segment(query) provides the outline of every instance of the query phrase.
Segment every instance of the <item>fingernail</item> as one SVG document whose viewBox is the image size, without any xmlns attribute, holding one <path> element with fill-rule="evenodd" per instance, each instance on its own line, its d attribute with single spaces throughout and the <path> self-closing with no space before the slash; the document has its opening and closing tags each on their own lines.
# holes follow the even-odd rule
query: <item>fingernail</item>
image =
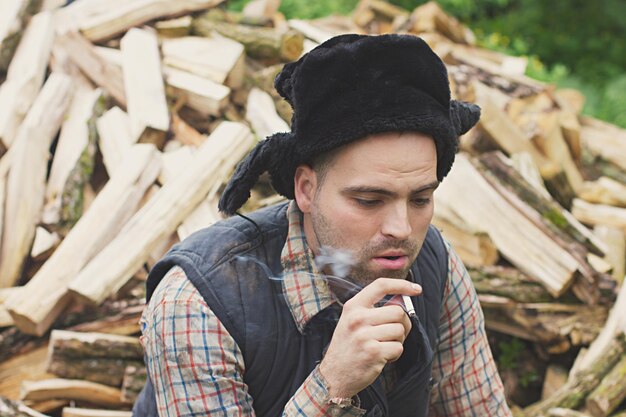
<svg viewBox="0 0 626 417">
<path fill-rule="evenodd" d="M 413 289 L 417 291 L 421 291 L 422 289 L 422 287 L 418 284 L 413 283 L 412 286 Z"/>
</svg>

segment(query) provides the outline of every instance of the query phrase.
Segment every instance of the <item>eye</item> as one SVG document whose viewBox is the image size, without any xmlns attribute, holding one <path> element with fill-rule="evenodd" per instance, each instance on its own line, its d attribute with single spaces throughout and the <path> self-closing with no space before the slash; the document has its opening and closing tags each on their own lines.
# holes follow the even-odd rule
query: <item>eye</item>
<svg viewBox="0 0 626 417">
<path fill-rule="evenodd" d="M 364 199 L 360 198 L 355 198 L 354 200 L 361 206 L 369 208 L 374 207 L 380 204 L 381 200 Z"/>
<path fill-rule="evenodd" d="M 431 202 L 431 198 L 416 198 L 412 200 L 413 204 L 419 207 L 427 206 Z"/>
</svg>

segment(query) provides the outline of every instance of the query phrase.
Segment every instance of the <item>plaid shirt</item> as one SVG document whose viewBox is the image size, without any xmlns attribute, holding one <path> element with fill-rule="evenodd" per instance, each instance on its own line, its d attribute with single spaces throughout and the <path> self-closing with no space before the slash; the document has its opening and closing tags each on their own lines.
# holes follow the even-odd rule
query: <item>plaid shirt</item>
<svg viewBox="0 0 626 417">
<path fill-rule="evenodd" d="M 147 367 L 155 390 L 159 416 L 254 416 L 253 401 L 244 382 L 245 364 L 239 347 L 180 268 L 175 266 L 166 275 L 155 291 L 143 314 L 141 321 L 142 335 L 141 340 L 147 355 Z M 449 260 L 449 272 L 444 294 L 444 301 L 439 326 L 439 336 L 432 372 L 437 383 L 431 394 L 430 415 L 451 417 L 488 416 L 510 416 L 503 389 L 485 334 L 483 317 L 471 279 L 457 255 L 448 244 Z M 282 289 L 294 320 L 300 330 L 319 312 L 336 301 L 324 279 L 320 279 L 302 229 L 300 212 L 293 203 L 288 211 L 289 229 L 281 260 L 284 272 Z M 285 406 L 283 416 L 362 416 L 364 411 L 356 406 L 343 408 L 330 403 L 325 381 L 316 367 Z"/>
</svg>

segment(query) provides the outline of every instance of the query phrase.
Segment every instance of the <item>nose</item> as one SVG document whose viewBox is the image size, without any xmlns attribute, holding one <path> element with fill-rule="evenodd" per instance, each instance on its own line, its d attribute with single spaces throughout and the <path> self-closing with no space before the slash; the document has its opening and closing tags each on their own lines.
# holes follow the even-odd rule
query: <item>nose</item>
<svg viewBox="0 0 626 417">
<path fill-rule="evenodd" d="M 385 236 L 399 240 L 404 240 L 410 237 L 412 229 L 407 205 L 399 203 L 392 206 L 385 215 L 380 232 Z"/>
</svg>

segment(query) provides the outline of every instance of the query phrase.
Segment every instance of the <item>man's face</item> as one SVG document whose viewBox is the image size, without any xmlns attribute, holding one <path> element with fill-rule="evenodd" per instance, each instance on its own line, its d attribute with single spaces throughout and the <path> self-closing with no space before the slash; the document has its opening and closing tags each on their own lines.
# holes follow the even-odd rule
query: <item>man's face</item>
<svg viewBox="0 0 626 417">
<path fill-rule="evenodd" d="M 357 263 L 349 274 L 355 282 L 365 285 L 380 277 L 405 279 L 410 267 L 420 250 L 433 214 L 433 192 L 438 184 L 436 173 L 436 149 L 433 139 L 429 136 L 413 132 L 399 133 L 395 132 L 374 135 L 352 143 L 340 149 L 331 160 L 322 183 L 318 182 L 320 178 L 309 166 L 300 166 L 296 172 L 296 201 L 305 215 L 304 226 L 307 239 L 314 252 L 325 246 L 350 250 L 354 255 Z"/>
</svg>

